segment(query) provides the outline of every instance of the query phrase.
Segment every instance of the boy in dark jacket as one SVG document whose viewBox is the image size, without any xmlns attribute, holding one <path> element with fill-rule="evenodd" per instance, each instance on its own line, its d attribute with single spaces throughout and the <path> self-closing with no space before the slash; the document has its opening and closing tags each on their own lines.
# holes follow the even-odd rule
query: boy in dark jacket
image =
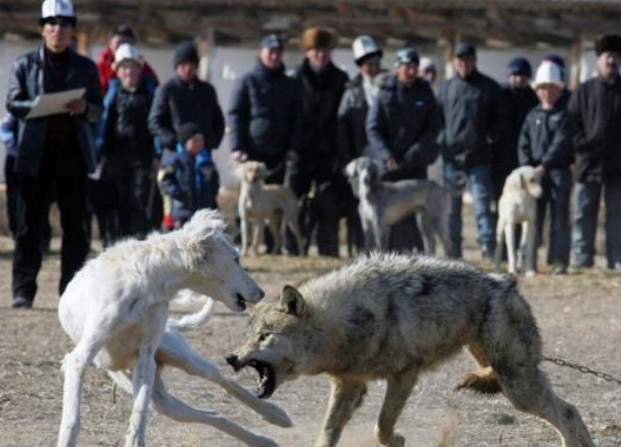
<svg viewBox="0 0 621 447">
<path fill-rule="evenodd" d="M 566 274 L 569 260 L 570 246 L 569 206 L 572 181 L 570 166 L 573 162 L 572 129 L 567 111 L 559 102 L 564 85 L 559 67 L 555 64 L 544 61 L 537 70 L 534 85 L 540 104 L 527 115 L 521 131 L 518 147 L 519 164 L 533 166 L 541 174 L 543 193 L 537 204 L 537 246 L 541 244 L 543 224 L 546 210 L 549 204 L 551 216 L 548 257 L 548 264 L 555 265 L 554 274 Z"/>
<path fill-rule="evenodd" d="M 219 186 L 219 177 L 211 156 L 211 152 L 204 147 L 205 140 L 198 126 L 191 121 L 180 126 L 177 135 L 178 142 L 176 152 L 166 151 L 163 156 L 158 177 L 158 181 L 164 198 L 165 226 L 170 229 L 179 227 L 189 220 L 195 211 L 205 208 L 217 209 L 216 198 Z"/>
</svg>

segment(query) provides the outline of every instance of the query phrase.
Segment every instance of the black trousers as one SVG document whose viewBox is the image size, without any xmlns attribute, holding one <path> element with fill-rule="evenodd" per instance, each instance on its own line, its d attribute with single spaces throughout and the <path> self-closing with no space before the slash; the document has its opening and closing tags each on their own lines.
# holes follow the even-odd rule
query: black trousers
<svg viewBox="0 0 621 447">
<path fill-rule="evenodd" d="M 123 238 L 128 237 L 144 238 L 149 230 L 149 224 L 147 212 L 147 208 L 149 204 L 149 196 L 151 184 L 151 169 L 149 165 L 139 165 L 120 169 L 111 169 L 109 173 L 111 181 L 115 188 L 115 193 L 117 197 L 118 213 L 119 237 Z"/>
<path fill-rule="evenodd" d="M 88 254 L 89 244 L 86 221 L 86 202 L 87 178 L 85 169 L 75 176 L 59 175 L 51 164 L 44 164 L 42 171 L 37 178 L 18 174 L 17 225 L 13 263 L 13 279 L 12 288 L 14 297 L 19 296 L 33 300 L 37 290 L 36 279 L 42 263 L 42 250 L 40 239 L 42 229 L 48 219 L 50 195 L 53 190 L 56 194 L 56 201 L 60 211 L 62 232 L 61 261 L 61 273 L 59 287 L 60 296 L 74 275 L 82 266 Z"/>
</svg>

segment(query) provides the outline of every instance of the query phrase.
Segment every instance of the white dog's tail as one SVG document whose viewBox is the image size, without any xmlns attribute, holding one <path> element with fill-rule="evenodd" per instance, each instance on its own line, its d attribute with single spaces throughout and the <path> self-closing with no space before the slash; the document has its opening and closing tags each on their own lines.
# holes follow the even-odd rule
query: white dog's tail
<svg viewBox="0 0 621 447">
<path fill-rule="evenodd" d="M 203 307 L 197 312 L 185 315 L 178 319 L 169 318 L 166 324 L 167 328 L 182 332 L 197 329 L 207 322 L 211 316 L 214 303 L 213 299 L 206 297 L 201 297 L 204 301 Z M 178 301 L 185 303 L 189 301 L 192 302 L 196 300 L 195 296 L 188 297 L 184 296 Z"/>
</svg>

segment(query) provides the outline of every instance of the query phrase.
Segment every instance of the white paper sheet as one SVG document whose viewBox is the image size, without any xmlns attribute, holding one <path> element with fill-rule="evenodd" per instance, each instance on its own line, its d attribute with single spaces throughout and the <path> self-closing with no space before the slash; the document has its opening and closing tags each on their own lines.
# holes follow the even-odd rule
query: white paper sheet
<svg viewBox="0 0 621 447">
<path fill-rule="evenodd" d="M 86 89 L 84 88 L 77 89 L 69 90 L 53 93 L 40 95 L 35 100 L 32 108 L 26 117 L 28 119 L 63 113 L 68 113 L 66 106 L 66 104 L 76 99 L 83 97 Z"/>
</svg>

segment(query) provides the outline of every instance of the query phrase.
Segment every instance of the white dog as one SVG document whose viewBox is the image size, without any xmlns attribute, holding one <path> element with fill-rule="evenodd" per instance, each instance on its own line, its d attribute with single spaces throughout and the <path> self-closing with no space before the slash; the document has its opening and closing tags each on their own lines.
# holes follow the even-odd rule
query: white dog
<svg viewBox="0 0 621 447">
<path fill-rule="evenodd" d="M 248 303 L 257 303 L 265 294 L 239 263 L 238 254 L 223 235 L 224 225 L 216 211 L 201 210 L 183 228 L 164 235 L 154 234 L 145 241 L 129 240 L 117 244 L 86 264 L 70 282 L 60 300 L 59 317 L 63 328 L 77 345 L 63 360 L 64 380 L 63 410 L 58 446 L 74 446 L 79 432 L 81 391 L 85 370 L 93 360 L 98 367 L 108 370 L 109 375 L 120 387 L 133 395 L 133 408 L 125 443 L 126 447 L 144 446 L 148 407 L 151 402 L 155 410 L 181 422 L 198 422 L 211 425 L 237 438 L 249 446 L 272 447 L 278 445 L 271 440 L 252 433 L 214 412 L 194 409 L 167 392 L 161 377 L 163 365 L 173 366 L 216 383 L 271 422 L 283 426 L 291 426 L 291 420 L 278 406 L 267 406 L 239 385 L 221 376 L 216 365 L 200 357 L 175 329 L 198 321 L 190 318 L 177 323 L 168 319 L 169 303 L 181 289 L 189 289 L 222 302 L 233 311 L 242 312 Z M 208 316 L 210 300 L 199 317 Z"/>
<path fill-rule="evenodd" d="M 503 237 L 506 243 L 509 273 L 516 274 L 521 263 L 522 256 L 516 251 L 515 242 L 515 229 L 517 224 L 521 224 L 522 228 L 520 248 L 521 253 L 525 248 L 526 264 L 526 276 L 531 277 L 535 275 L 535 264 L 536 248 L 535 244 L 536 228 L 536 213 L 537 199 L 542 196 L 541 176 L 532 166 L 524 166 L 515 169 L 506 179 L 498 206 L 498 218 L 496 234 L 497 245 L 496 258 L 496 269 L 500 270 L 500 262 L 502 257 Z"/>
<path fill-rule="evenodd" d="M 294 192 L 286 186 L 273 184 L 265 185 L 264 181 L 268 173 L 266 165 L 260 162 L 250 161 L 241 164 L 241 188 L 238 205 L 239 216 L 241 223 L 241 254 L 246 256 L 249 245 L 249 238 L 252 224 L 253 237 L 252 242 L 252 248 L 255 254 L 259 254 L 259 248 L 262 241 L 266 220 L 274 239 L 274 253 L 279 253 L 287 225 L 295 236 L 298 247 L 303 247 L 298 221 L 299 207 Z"/>
</svg>

